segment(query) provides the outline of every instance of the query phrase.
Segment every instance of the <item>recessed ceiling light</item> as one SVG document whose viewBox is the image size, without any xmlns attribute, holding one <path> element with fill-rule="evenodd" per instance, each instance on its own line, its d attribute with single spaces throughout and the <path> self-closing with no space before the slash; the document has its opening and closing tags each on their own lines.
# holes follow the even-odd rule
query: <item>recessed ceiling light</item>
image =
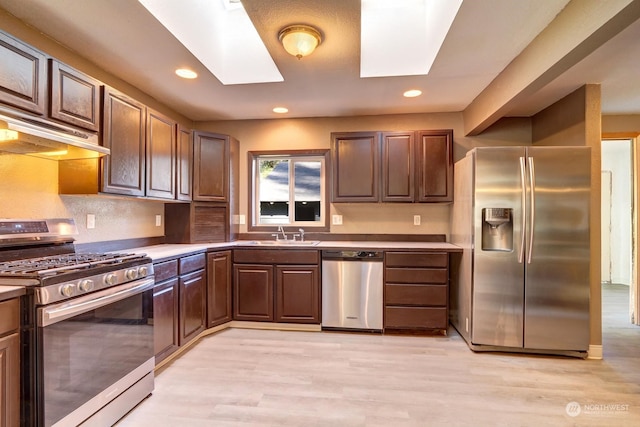
<svg viewBox="0 0 640 427">
<path fill-rule="evenodd" d="M 176 69 L 175 74 L 182 78 L 189 79 L 193 79 L 197 78 L 198 74 L 192 70 L 184 68 L 179 68 L 181 69 Z"/>
<path fill-rule="evenodd" d="M 451 26 L 463 0 L 407 0 L 403 1 L 373 0 L 361 0 L 361 77 L 372 77 L 418 75 L 427 75 Z"/>
<path fill-rule="evenodd" d="M 417 89 L 411 89 L 413 90 L 408 90 L 403 93 L 403 96 L 406 97 L 410 98 L 420 96 L 422 93 L 422 91 Z"/>
<path fill-rule="evenodd" d="M 288 112 L 289 110 L 285 107 L 274 107 L 272 111 L 279 114 L 283 114 Z"/>
<path fill-rule="evenodd" d="M 274 82 L 280 82 L 284 80 L 242 5 L 241 1 L 225 0 L 189 1 L 189 7 L 184 6 L 187 2 L 172 0 L 137 0 L 165 27 L 209 70 L 225 85 Z"/>
</svg>

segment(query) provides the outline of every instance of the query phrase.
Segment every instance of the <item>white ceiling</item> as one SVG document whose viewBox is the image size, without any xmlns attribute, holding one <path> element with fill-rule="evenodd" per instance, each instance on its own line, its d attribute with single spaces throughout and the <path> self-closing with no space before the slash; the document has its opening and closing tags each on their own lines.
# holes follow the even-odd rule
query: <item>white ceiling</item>
<svg viewBox="0 0 640 427">
<path fill-rule="evenodd" d="M 539 0 L 465 0 L 462 5 L 429 75 L 360 79 L 359 74 L 360 0 L 241 0 L 285 80 L 284 82 L 224 86 L 212 75 L 136 0 L 0 0 L 0 7 L 88 59 L 112 74 L 134 85 L 163 103 L 193 120 L 232 120 L 283 117 L 270 111 L 276 106 L 287 106 L 290 112 L 286 117 L 314 117 L 462 111 L 554 18 L 569 0 L 544 0 L 544 8 Z M 514 108 L 508 115 L 531 115 L 586 83 L 602 83 L 602 113 L 640 114 L 640 41 L 640 22 L 636 22 L 530 99 Z M 294 23 L 311 24 L 323 32 L 323 44 L 310 56 L 299 60 L 285 53 L 277 38 L 280 29 Z M 181 80 L 174 75 L 174 69 L 183 66 L 191 67 L 201 75 L 194 81 Z M 421 97 L 409 99 L 401 97 L 404 90 L 418 88 L 424 92 Z M 186 5 L 195 0 L 179 0 Z M 407 46 L 407 55 L 411 55 L 411 46 Z"/>
</svg>

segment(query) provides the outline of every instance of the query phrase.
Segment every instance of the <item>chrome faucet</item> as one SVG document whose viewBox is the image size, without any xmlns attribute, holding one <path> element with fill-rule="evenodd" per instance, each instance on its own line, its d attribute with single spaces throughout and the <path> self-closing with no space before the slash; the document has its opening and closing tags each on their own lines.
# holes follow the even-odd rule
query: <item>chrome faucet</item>
<svg viewBox="0 0 640 427">
<path fill-rule="evenodd" d="M 303 228 L 301 228 L 299 229 L 300 235 L 300 241 L 303 242 L 304 242 L 304 233 L 305 233 Z"/>
<path fill-rule="evenodd" d="M 279 227 L 278 225 L 278 232 L 283 234 L 282 235 L 284 240 L 287 240 L 287 235 L 286 235 L 284 230 L 281 224 Z"/>
</svg>

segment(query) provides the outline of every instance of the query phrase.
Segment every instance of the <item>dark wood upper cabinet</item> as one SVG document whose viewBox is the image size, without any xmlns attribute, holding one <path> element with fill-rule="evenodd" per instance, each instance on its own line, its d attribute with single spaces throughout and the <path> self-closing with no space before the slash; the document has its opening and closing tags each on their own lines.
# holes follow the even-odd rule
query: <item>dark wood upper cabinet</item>
<svg viewBox="0 0 640 427">
<path fill-rule="evenodd" d="M 4 33 L 0 32 L 0 77 L 0 102 L 14 106 L 41 115 L 45 113 L 46 103 L 45 97 L 47 80 L 46 71 L 46 55 Z"/>
<path fill-rule="evenodd" d="M 414 202 L 414 184 L 415 180 L 414 169 L 414 148 L 415 132 L 410 131 L 408 132 L 383 132 L 381 140 L 382 144 L 382 190 L 381 201 L 386 202 Z"/>
<path fill-rule="evenodd" d="M 332 133 L 332 202 L 451 202 L 453 198 L 453 158 L 452 147 L 453 135 L 452 130 L 427 130 L 419 131 Z"/>
<path fill-rule="evenodd" d="M 177 133 L 177 153 L 176 176 L 176 198 L 179 200 L 190 201 L 192 198 L 192 179 L 191 175 L 193 162 L 193 154 L 192 131 L 181 126 L 178 126 Z"/>
<path fill-rule="evenodd" d="M 103 192 L 136 196 L 145 196 L 145 125 L 146 107 L 141 103 L 125 95 L 105 86 L 104 91 L 104 117 L 102 139 L 102 145 L 110 149 L 112 153 L 102 159 L 101 188 Z"/>
<path fill-rule="evenodd" d="M 175 199 L 176 197 L 176 122 L 169 118 L 151 109 L 147 109 L 147 118 L 146 123 L 147 127 L 146 138 L 146 196 L 169 199 Z"/>
<path fill-rule="evenodd" d="M 50 89 L 50 117 L 65 123 L 97 132 L 100 128 L 100 82 L 56 60 L 49 59 Z"/>
<path fill-rule="evenodd" d="M 332 202 L 379 202 L 379 183 L 380 155 L 379 132 L 350 132 L 348 133 L 332 133 L 331 149 L 332 171 Z"/>
<path fill-rule="evenodd" d="M 223 251 L 221 252 L 213 252 L 207 254 L 207 280 L 208 284 L 207 289 L 207 308 L 208 312 L 207 319 L 207 327 L 212 327 L 232 320 L 232 302 L 231 298 L 232 292 L 232 285 L 231 272 L 232 264 L 231 251 Z"/>
<path fill-rule="evenodd" d="M 416 146 L 416 158 L 417 189 L 416 202 L 453 202 L 453 130 L 435 130 L 433 131 L 417 131 Z"/>
<path fill-rule="evenodd" d="M 193 200 L 200 201 L 229 202 L 229 187 L 230 145 L 231 136 L 195 131 L 193 144 L 194 148 L 193 193 Z"/>
</svg>

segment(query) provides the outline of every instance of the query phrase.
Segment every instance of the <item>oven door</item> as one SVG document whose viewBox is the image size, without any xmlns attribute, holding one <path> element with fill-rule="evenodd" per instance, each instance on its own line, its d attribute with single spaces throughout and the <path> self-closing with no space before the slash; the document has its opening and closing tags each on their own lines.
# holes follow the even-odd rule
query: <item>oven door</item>
<svg viewBox="0 0 640 427">
<path fill-rule="evenodd" d="M 79 425 L 98 412 L 124 411 L 124 413 L 108 415 L 112 421 L 117 420 L 153 390 L 153 370 L 154 366 L 152 309 L 154 279 L 146 278 L 60 303 L 42 307 L 37 309 L 37 369 L 39 425 Z M 145 383 L 151 382 L 151 388 L 140 398 L 132 403 L 130 395 L 119 398 L 130 403 L 128 408 L 123 409 L 111 402 L 146 376 Z"/>
</svg>

